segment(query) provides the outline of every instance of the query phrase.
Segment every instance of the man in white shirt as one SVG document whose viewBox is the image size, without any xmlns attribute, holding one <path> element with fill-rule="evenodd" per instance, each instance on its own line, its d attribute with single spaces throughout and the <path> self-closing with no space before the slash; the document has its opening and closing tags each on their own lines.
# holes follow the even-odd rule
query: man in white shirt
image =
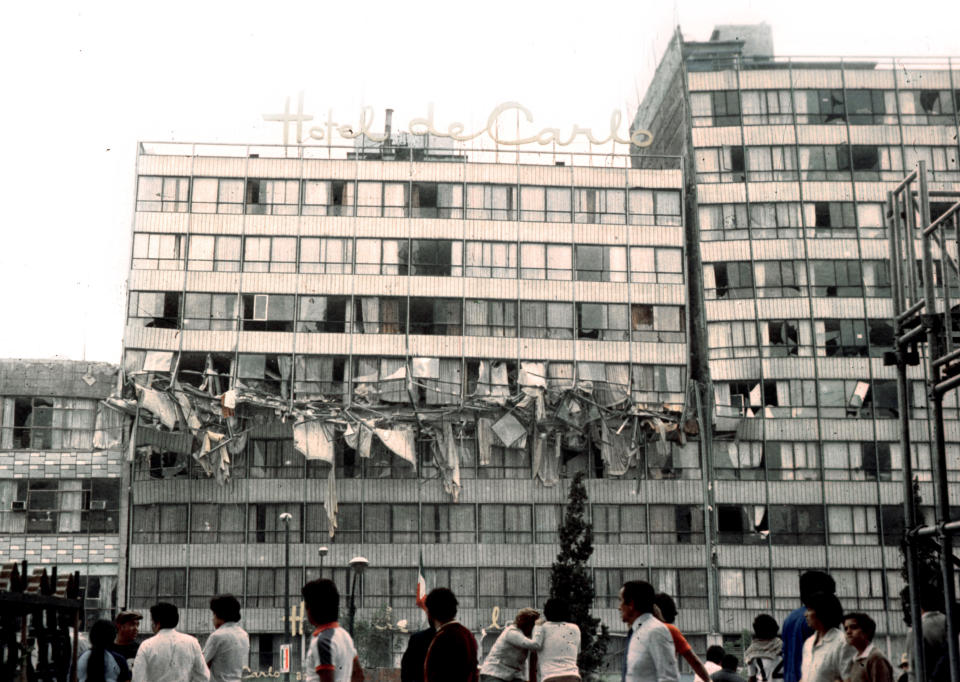
<svg viewBox="0 0 960 682">
<path fill-rule="evenodd" d="M 249 636 L 239 624 L 241 616 L 239 601 L 233 596 L 228 594 L 214 597 L 210 601 L 210 608 L 213 614 L 214 631 L 208 638 L 203 648 L 203 656 L 209 668 L 212 682 L 240 682 L 243 672 L 243 667 L 247 664 L 249 657 Z"/>
<path fill-rule="evenodd" d="M 141 644 L 135 661 L 132 682 L 209 682 L 209 672 L 199 644 L 196 638 L 176 631 L 175 627 L 179 624 L 179 614 L 176 606 L 170 603 L 160 602 L 150 608 L 151 618 L 155 635 Z"/>
<path fill-rule="evenodd" d="M 622 620 L 630 626 L 627 637 L 623 667 L 622 682 L 677 682 L 679 678 L 672 635 L 665 625 L 653 615 L 655 592 L 653 586 L 644 581 L 629 581 L 623 585 L 620 591 L 620 609 Z"/>
<path fill-rule="evenodd" d="M 328 579 L 318 579 L 305 584 L 302 589 L 302 594 L 309 621 L 315 628 L 304 657 L 304 679 L 308 682 L 363 682 L 364 676 L 352 638 L 348 632 L 338 625 L 339 593 L 334 582 Z"/>
</svg>

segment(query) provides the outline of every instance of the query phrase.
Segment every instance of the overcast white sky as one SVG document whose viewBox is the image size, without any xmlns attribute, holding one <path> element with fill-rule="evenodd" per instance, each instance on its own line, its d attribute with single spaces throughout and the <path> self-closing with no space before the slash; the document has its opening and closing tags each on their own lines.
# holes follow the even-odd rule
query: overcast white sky
<svg viewBox="0 0 960 682">
<path fill-rule="evenodd" d="M 495 0 L 471 3 L 365 2 L 93 2 L 8 2 L 2 12 L 3 106 L 0 110 L 3 161 L 0 172 L 7 197 L 0 236 L 0 297 L 4 310 L 0 331 L 0 357 L 53 358 L 119 361 L 133 203 L 136 140 L 158 140 L 281 143 L 280 126 L 262 122 L 262 114 L 282 110 L 284 99 L 304 90 L 305 112 L 319 117 L 331 108 L 341 122 L 356 121 L 361 105 L 377 109 L 376 130 L 382 128 L 382 109 L 393 106 L 395 129 L 435 104 L 437 121 L 482 122 L 496 104 L 515 99 L 530 108 L 537 124 L 569 129 L 575 123 L 604 132 L 613 109 L 621 109 L 628 121 L 676 23 L 688 39 L 707 40 L 715 23 L 769 23 L 777 55 L 960 55 L 959 0 L 914 0 L 910 2 L 816 0 L 776 1 L 679 0 L 675 2 L 532 2 Z"/>
</svg>

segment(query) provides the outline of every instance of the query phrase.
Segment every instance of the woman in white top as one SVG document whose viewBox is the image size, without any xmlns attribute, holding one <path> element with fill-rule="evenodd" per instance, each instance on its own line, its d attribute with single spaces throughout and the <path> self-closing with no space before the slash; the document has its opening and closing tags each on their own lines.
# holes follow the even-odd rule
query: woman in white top
<svg viewBox="0 0 960 682">
<path fill-rule="evenodd" d="M 812 595 L 805 602 L 807 607 L 806 616 L 807 623 L 815 632 L 805 641 L 802 652 L 801 682 L 832 682 L 846 678 L 856 650 L 846 642 L 845 634 L 838 628 L 842 621 L 843 612 L 841 604 L 835 595 L 820 592 Z"/>
<path fill-rule="evenodd" d="M 526 667 L 528 651 L 537 649 L 537 643 L 530 639 L 535 623 L 540 616 L 539 612 L 531 608 L 524 608 L 518 611 L 514 623 L 506 627 L 494 644 L 480 669 L 480 682 L 511 682 L 515 680 L 526 680 Z"/>
<path fill-rule="evenodd" d="M 538 679 L 542 682 L 577 682 L 581 679 L 577 663 L 581 642 L 580 630 L 575 624 L 568 622 L 570 617 L 568 605 L 560 599 L 552 598 L 547 600 L 544 609 L 545 622 L 535 629 L 533 639 L 539 646 L 538 669 Z"/>
</svg>

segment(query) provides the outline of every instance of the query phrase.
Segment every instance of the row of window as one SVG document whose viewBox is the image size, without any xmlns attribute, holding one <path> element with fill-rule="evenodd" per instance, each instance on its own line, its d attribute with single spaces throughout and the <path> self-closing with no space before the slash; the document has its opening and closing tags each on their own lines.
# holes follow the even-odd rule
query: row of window
<svg viewBox="0 0 960 682">
<path fill-rule="evenodd" d="M 867 418 L 874 416 L 878 418 L 893 419 L 899 416 L 896 381 L 889 380 L 829 379 L 768 379 L 760 381 L 754 380 L 716 383 L 716 396 L 718 411 L 728 415 L 751 417 L 762 415 L 769 418 L 789 417 L 802 418 L 816 418 L 818 414 L 822 418 Z"/>
<path fill-rule="evenodd" d="M 101 534 L 119 532 L 119 520 L 120 478 L 86 478 L 82 479 L 56 479 L 0 480 L 0 533 L 56 534 L 79 533 Z"/>
<path fill-rule="evenodd" d="M 175 176 L 139 176 L 137 193 L 137 211 L 290 215 L 438 218 L 580 223 L 680 225 L 680 197 L 678 191 L 631 188 L 575 188 L 560 186 L 504 185 L 425 182 L 393 182 L 341 180 L 298 180 L 250 178 L 179 177 Z"/>
<path fill-rule="evenodd" d="M 813 296 L 818 297 L 889 297 L 891 293 L 889 262 L 885 260 L 864 260 L 844 259 L 840 260 L 812 259 L 806 262 L 802 260 L 780 261 L 729 261 L 704 264 L 704 292 L 707 299 L 716 299 Z"/>
<path fill-rule="evenodd" d="M 451 335 L 569 339 L 575 338 L 626 341 L 632 336 L 634 341 L 684 342 L 685 319 L 683 306 L 615 303 L 587 303 L 415 297 L 368 297 L 267 294 L 230 294 L 132 291 L 130 295 L 129 318 L 135 326 L 177 329 L 224 330 L 337 333 Z"/>
<path fill-rule="evenodd" d="M 778 320 L 708 322 L 707 328 L 711 359 L 739 357 L 809 357 L 815 355 L 821 357 L 882 357 L 884 352 L 893 351 L 894 335 L 892 323 L 886 320 L 840 319 L 815 319 L 812 324 L 809 319 L 782 319 Z"/>
<path fill-rule="evenodd" d="M 925 89 L 917 90 L 835 89 L 801 89 L 727 90 L 697 92 L 691 93 L 691 108 L 695 126 L 728 126 L 782 124 L 835 124 L 867 125 L 872 124 L 897 124 L 898 118 L 905 125 L 940 124 L 956 125 L 955 113 L 960 109 L 960 91 Z"/>
<path fill-rule="evenodd" d="M 445 240 L 429 239 L 391 239 L 323 237 L 255 237 L 200 235 L 189 236 L 154 233 L 135 233 L 134 238 L 133 269 L 170 269 L 186 269 L 191 271 L 248 272 L 283 272 L 400 275 L 627 282 L 642 282 L 683 283 L 682 249 L 659 247 L 544 243 Z"/>
<path fill-rule="evenodd" d="M 834 145 L 803 145 L 702 147 L 696 150 L 697 179 L 699 183 L 785 181 L 804 180 L 808 181 L 827 180 L 850 181 L 852 171 L 854 181 L 898 180 L 921 160 L 925 160 L 936 181 L 948 181 L 960 179 L 960 165 L 956 146 L 911 146 L 903 149 L 898 145 L 888 145 L 844 144 Z"/>
<path fill-rule="evenodd" d="M 90 450 L 93 446 L 93 431 L 95 423 L 97 401 L 90 399 L 54 397 L 21 397 L 7 396 L 0 399 L 0 449 L 72 450 Z"/>
</svg>

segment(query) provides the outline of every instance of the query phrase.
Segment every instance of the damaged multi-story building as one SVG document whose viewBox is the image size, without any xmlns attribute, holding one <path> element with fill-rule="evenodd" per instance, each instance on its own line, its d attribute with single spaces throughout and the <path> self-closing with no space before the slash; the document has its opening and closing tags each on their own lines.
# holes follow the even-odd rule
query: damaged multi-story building
<svg viewBox="0 0 960 682">
<path fill-rule="evenodd" d="M 57 569 L 60 576 L 79 571 L 87 624 L 115 613 L 119 579 L 125 570 L 123 510 L 127 480 L 122 450 L 123 418 L 114 411 L 105 408 L 100 402 L 116 391 L 119 366 L 106 363 L 56 360 L 0 360 L 0 563 L 27 561 L 29 571 Z"/>
<path fill-rule="evenodd" d="M 299 586 L 324 572 L 350 594 L 348 561 L 358 554 L 370 560 L 355 595 L 361 619 L 387 604 L 414 628 L 424 619 L 414 600 L 421 556 L 428 586 L 447 585 L 459 596 L 461 619 L 476 632 L 546 598 L 570 476 L 581 470 L 589 479 L 598 614 L 616 628 L 618 587 L 631 577 L 650 577 L 694 613 L 705 607 L 708 593 L 703 547 L 704 515 L 698 446 L 679 429 L 685 402 L 687 318 L 679 159 L 664 158 L 658 171 L 632 168 L 629 154 L 518 153 L 476 160 L 434 136 L 394 133 L 382 144 L 363 138 L 355 147 L 236 147 L 144 143 L 140 146 L 124 359 L 125 391 L 112 402 L 135 421 L 129 573 L 123 598 L 136 609 L 166 598 L 184 607 L 187 631 L 209 632 L 208 599 L 228 591 L 244 598 L 254 669 L 267 669 L 283 641 L 285 512 L 290 514 L 291 602 L 298 605 Z"/>
<path fill-rule="evenodd" d="M 899 415 L 909 409 L 914 474 L 919 480 L 922 519 L 932 523 L 934 501 L 928 404 L 923 365 L 909 367 L 909 405 L 898 404 L 895 367 L 883 360 L 894 345 L 886 197 L 921 160 L 928 170 L 932 221 L 960 199 L 959 145 L 960 75 L 957 59 L 866 59 L 775 56 L 769 25 L 718 26 L 707 42 L 691 42 L 676 31 L 633 122 L 654 134 L 649 151 L 684 156 L 687 245 L 695 266 L 690 268 L 691 371 L 712 380 L 716 406 L 705 475 L 712 482 L 702 503 L 711 508 L 713 544 L 711 571 L 718 582 L 711 598 L 709 630 L 727 635 L 749 630 L 754 613 L 767 611 L 780 619 L 799 604 L 798 571 L 809 568 L 829 569 L 845 609 L 871 612 L 894 655 L 904 651 L 898 639 L 905 629 L 900 602 L 904 497 Z M 947 395 L 944 409 L 951 501 L 960 493 L 960 418 L 955 394 Z M 938 250 L 934 270 L 938 286 L 944 275 Z M 634 165 L 647 168 L 651 162 L 638 153 Z M 949 282 L 956 275 L 944 264 Z"/>
</svg>

